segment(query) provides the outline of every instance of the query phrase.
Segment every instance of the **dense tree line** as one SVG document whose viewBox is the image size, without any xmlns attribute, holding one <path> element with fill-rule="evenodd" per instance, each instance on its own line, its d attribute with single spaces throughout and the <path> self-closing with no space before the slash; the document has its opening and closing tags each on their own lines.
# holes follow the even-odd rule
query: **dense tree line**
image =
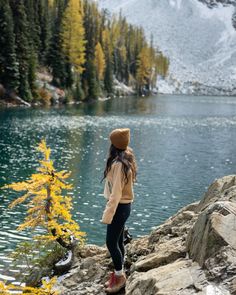
<svg viewBox="0 0 236 295">
<path fill-rule="evenodd" d="M 53 78 L 52 83 L 56 86 L 69 90 L 73 98 L 80 100 L 91 98 L 96 98 L 100 95 L 113 93 L 114 78 L 121 82 L 136 88 L 140 94 L 148 92 L 155 86 L 157 74 L 165 76 L 168 70 L 168 60 L 154 49 L 153 42 L 148 42 L 142 29 L 129 24 L 123 16 L 109 16 L 106 10 L 100 11 L 95 2 L 86 0 L 0 0 L 0 82 L 8 90 L 14 92 L 27 101 L 37 100 L 39 93 L 36 83 L 36 72 L 45 67 Z"/>
</svg>

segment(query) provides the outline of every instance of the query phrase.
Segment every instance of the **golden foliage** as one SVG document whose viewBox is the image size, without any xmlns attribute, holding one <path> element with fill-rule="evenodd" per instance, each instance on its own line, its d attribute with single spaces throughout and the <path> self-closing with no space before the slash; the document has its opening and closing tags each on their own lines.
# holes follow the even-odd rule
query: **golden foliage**
<svg viewBox="0 0 236 295">
<path fill-rule="evenodd" d="M 51 149 L 47 147 L 45 140 L 42 140 L 37 149 L 39 151 L 43 154 L 44 158 L 39 161 L 40 165 L 36 174 L 32 174 L 29 180 L 10 184 L 3 187 L 19 192 L 24 191 L 23 195 L 18 198 L 11 203 L 10 208 L 27 201 L 27 215 L 23 223 L 17 229 L 21 230 L 29 228 L 33 229 L 40 226 L 47 230 L 47 234 L 42 236 L 41 239 L 54 240 L 61 238 L 64 240 L 69 240 L 71 235 L 72 235 L 82 243 L 84 240 L 85 233 L 80 231 L 80 227 L 72 218 L 71 212 L 72 206 L 72 200 L 70 197 L 62 195 L 62 190 L 68 190 L 72 189 L 72 185 L 67 183 L 66 180 L 70 175 L 70 173 L 66 171 L 57 172 L 54 167 L 54 163 L 50 158 Z"/>
<path fill-rule="evenodd" d="M 55 277 L 54 277 L 49 281 L 43 280 L 42 283 L 42 287 L 40 288 L 26 287 L 16 286 L 12 284 L 6 285 L 2 282 L 0 282 L 0 294 L 3 295 L 8 295 L 12 294 L 13 291 L 21 291 L 25 293 L 27 293 L 27 295 L 58 295 L 60 294 L 59 291 L 55 290 L 54 286 L 55 286 L 57 278 Z"/>
<path fill-rule="evenodd" d="M 54 4 L 54 0 L 48 0 L 49 7 L 52 8 L 53 7 L 55 3 Z"/>
<path fill-rule="evenodd" d="M 101 81 L 104 77 L 105 65 L 105 58 L 103 50 L 101 44 L 98 42 L 95 48 L 95 61 L 94 61 L 96 69 L 98 75 L 98 79 Z"/>
<path fill-rule="evenodd" d="M 166 77 L 168 73 L 169 65 L 169 59 L 167 58 L 160 52 L 157 56 L 156 59 L 157 72 L 164 77 Z"/>
<path fill-rule="evenodd" d="M 125 46 L 123 45 L 119 48 L 119 52 L 121 57 L 124 62 L 126 62 L 127 58 L 127 51 Z"/>
<path fill-rule="evenodd" d="M 143 87 L 148 85 L 152 87 L 156 87 L 157 77 L 158 73 L 159 75 L 166 76 L 168 72 L 169 62 L 167 58 L 160 53 L 158 55 L 155 50 L 152 46 L 150 47 L 146 46 L 142 48 L 140 53 L 138 57 L 138 61 L 137 63 L 138 67 L 137 74 L 137 80 L 139 87 Z"/>
<path fill-rule="evenodd" d="M 111 39 L 111 35 L 110 30 L 106 29 L 105 28 L 102 32 L 102 41 L 104 45 L 107 52 L 106 53 L 110 55 L 108 56 L 111 56 L 113 51 L 113 49 Z"/>
<path fill-rule="evenodd" d="M 137 76 L 137 80 L 140 86 L 143 86 L 147 84 L 150 84 L 150 82 L 152 71 L 152 66 L 153 66 L 150 52 L 150 48 L 146 47 L 143 47 L 139 56 L 138 67 Z"/>
<path fill-rule="evenodd" d="M 48 90 L 44 88 L 41 88 L 38 90 L 38 94 L 41 101 L 45 104 L 49 105 L 51 102 L 52 95 Z"/>
<path fill-rule="evenodd" d="M 83 24 L 83 6 L 81 0 L 69 0 L 67 7 L 65 11 L 62 23 L 62 30 L 63 50 L 65 54 L 68 58 L 70 62 L 74 67 L 75 71 L 78 73 L 82 73 L 84 69 L 83 70 L 83 65 L 85 62 L 85 30 Z"/>
</svg>

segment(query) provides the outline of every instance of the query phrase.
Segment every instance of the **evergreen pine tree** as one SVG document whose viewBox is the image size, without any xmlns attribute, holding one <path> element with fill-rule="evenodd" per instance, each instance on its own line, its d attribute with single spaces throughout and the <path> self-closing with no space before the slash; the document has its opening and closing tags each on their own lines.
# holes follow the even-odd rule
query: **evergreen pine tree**
<svg viewBox="0 0 236 295">
<path fill-rule="evenodd" d="M 1 34 L 0 39 L 0 83 L 3 83 L 4 86 L 12 90 L 17 90 L 19 85 L 19 75 L 18 64 L 16 59 L 15 44 L 14 25 L 11 11 L 8 0 L 0 0 L 0 30 Z"/>
<path fill-rule="evenodd" d="M 37 88 L 35 83 L 36 79 L 37 59 L 36 52 L 35 54 L 34 49 L 32 45 L 30 52 L 29 67 L 29 75 L 28 79 L 30 88 L 34 99 L 36 99 L 38 95 Z"/>
<path fill-rule="evenodd" d="M 103 80 L 105 62 L 104 58 L 104 54 L 102 48 L 100 44 L 99 39 L 101 35 L 101 15 L 95 2 L 87 1 L 84 2 L 84 23 L 86 43 L 86 57 L 85 70 L 82 76 L 83 80 L 85 95 L 88 98 L 96 99 L 99 95 L 101 91 L 99 81 Z"/>
<path fill-rule="evenodd" d="M 99 91 L 100 92 L 98 83 L 97 78 L 96 69 L 93 60 L 89 59 L 88 59 L 85 66 L 85 72 L 84 70 L 83 76 L 86 81 L 87 88 L 86 99 L 97 99 L 99 95 Z"/>
<path fill-rule="evenodd" d="M 72 88 L 74 81 L 74 80 L 71 64 L 67 57 L 65 59 L 65 87 L 68 88 Z M 78 80 L 79 75 L 80 74 L 76 74 L 77 78 Z"/>
<path fill-rule="evenodd" d="M 24 99 L 28 101 L 32 101 L 32 95 L 29 83 L 29 71 L 30 51 L 29 42 L 28 27 L 25 9 L 23 2 L 23 0 L 10 0 L 10 3 L 13 15 L 14 23 L 14 30 L 16 38 L 16 52 L 17 60 L 19 64 L 19 88 L 18 92 L 20 96 Z"/>
<path fill-rule="evenodd" d="M 40 61 L 43 65 L 46 61 L 46 58 L 49 47 L 50 33 L 50 12 L 48 0 L 38 0 L 38 13 L 40 28 L 39 33 L 40 31 L 39 37 L 40 41 L 39 56 Z"/>
<path fill-rule="evenodd" d="M 78 101 L 82 101 L 84 98 L 84 91 L 83 91 L 81 83 L 79 77 L 78 78 L 78 79 L 76 83 L 76 87 L 74 93 L 74 98 Z"/>
<path fill-rule="evenodd" d="M 112 64 L 109 56 L 108 54 L 106 61 L 106 66 L 104 78 L 104 87 L 107 92 L 107 94 L 112 94 L 113 92 L 113 77 Z"/>
<path fill-rule="evenodd" d="M 54 12 L 54 25 L 52 28 L 52 32 L 51 37 L 50 44 L 47 56 L 47 65 L 49 65 L 52 71 L 53 79 L 53 84 L 59 87 L 67 87 L 67 88 L 71 87 L 73 81 L 71 75 L 72 75 L 70 67 L 67 62 L 63 52 L 62 45 L 63 42 L 61 33 L 62 19 L 65 8 L 66 7 L 65 0 L 57 0 L 57 4 L 56 8 Z"/>
<path fill-rule="evenodd" d="M 28 36 L 29 36 L 28 40 L 31 48 L 32 46 L 38 63 L 39 58 L 41 47 L 41 42 L 40 37 L 41 31 L 40 20 L 39 15 L 40 17 L 39 8 L 39 1 L 42 1 L 40 0 L 24 0 L 24 3 L 26 14 L 28 25 Z"/>
<path fill-rule="evenodd" d="M 112 94 L 113 90 L 113 62 L 112 58 L 113 52 L 113 43 L 111 31 L 110 26 L 110 22 L 108 22 L 107 27 L 104 31 L 103 29 L 102 37 L 102 41 L 104 48 L 105 57 L 106 63 L 104 77 L 104 88 L 107 93 L 108 94 Z"/>
</svg>

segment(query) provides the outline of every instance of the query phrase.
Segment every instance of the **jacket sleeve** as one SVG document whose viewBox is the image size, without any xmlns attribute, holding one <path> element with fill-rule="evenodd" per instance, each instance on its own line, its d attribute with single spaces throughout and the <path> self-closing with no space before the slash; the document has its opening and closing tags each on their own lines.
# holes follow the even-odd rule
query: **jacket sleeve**
<svg viewBox="0 0 236 295">
<path fill-rule="evenodd" d="M 124 186 L 124 182 L 122 168 L 122 163 L 118 162 L 119 163 L 112 164 L 114 165 L 112 177 L 112 191 L 103 213 L 102 219 L 102 223 L 109 224 L 111 224 L 113 218 L 120 200 L 122 196 L 122 191 Z"/>
</svg>

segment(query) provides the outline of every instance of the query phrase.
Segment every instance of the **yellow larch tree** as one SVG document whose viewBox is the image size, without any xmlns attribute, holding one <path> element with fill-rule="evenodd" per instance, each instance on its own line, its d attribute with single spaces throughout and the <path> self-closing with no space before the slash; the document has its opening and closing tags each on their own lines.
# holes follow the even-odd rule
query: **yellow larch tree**
<svg viewBox="0 0 236 295">
<path fill-rule="evenodd" d="M 151 83 L 152 69 L 152 62 L 150 54 L 150 48 L 146 46 L 144 47 L 143 47 L 139 55 L 138 60 L 137 80 L 139 92 L 140 91 L 143 91 L 142 90 L 145 86 L 149 87 Z"/>
<path fill-rule="evenodd" d="M 113 51 L 113 48 L 111 40 L 111 35 L 110 30 L 106 29 L 104 29 L 102 33 L 102 40 L 103 46 L 105 50 L 104 50 L 107 55 L 108 53 L 110 57 L 111 56 Z"/>
<path fill-rule="evenodd" d="M 117 18 L 117 16 L 113 16 L 111 24 L 111 29 L 110 27 L 111 35 L 110 33 L 111 42 L 114 50 L 117 46 L 118 48 L 121 44 L 120 43 L 122 33 L 121 32 L 121 24 Z"/>
<path fill-rule="evenodd" d="M 64 53 L 72 65 L 74 69 L 77 73 L 81 74 L 84 70 L 83 65 L 85 62 L 85 43 L 86 45 L 85 36 L 85 30 L 83 24 L 83 4 L 81 0 L 69 0 L 68 4 L 63 17 L 62 24 L 62 33 L 63 49 Z"/>
<path fill-rule="evenodd" d="M 28 208 L 26 217 L 23 223 L 18 227 L 18 230 L 28 229 L 28 228 L 33 230 L 37 227 L 43 228 L 48 232 L 45 234 L 38 237 L 33 237 L 36 239 L 55 240 L 65 247 L 70 245 L 71 236 L 75 236 L 82 244 L 84 240 L 85 233 L 80 231 L 80 227 L 72 218 L 71 210 L 72 208 L 72 201 L 71 197 L 65 196 L 62 195 L 62 191 L 72 189 L 72 185 L 68 184 L 66 181 L 70 174 L 69 172 L 63 171 L 57 172 L 54 167 L 54 163 L 50 158 L 51 149 L 47 147 L 45 140 L 42 140 L 37 149 L 43 154 L 44 159 L 39 161 L 40 165 L 38 169 L 37 173 L 31 175 L 30 179 L 22 182 L 13 183 L 5 186 L 3 188 L 11 189 L 17 192 L 22 192 L 24 194 L 11 203 L 10 207 L 12 208 L 17 205 L 27 201 Z"/>
<path fill-rule="evenodd" d="M 101 45 L 100 42 L 98 42 L 95 48 L 95 59 L 94 61 L 98 77 L 99 81 L 103 80 L 104 76 L 105 66 L 105 56 Z"/>
</svg>

